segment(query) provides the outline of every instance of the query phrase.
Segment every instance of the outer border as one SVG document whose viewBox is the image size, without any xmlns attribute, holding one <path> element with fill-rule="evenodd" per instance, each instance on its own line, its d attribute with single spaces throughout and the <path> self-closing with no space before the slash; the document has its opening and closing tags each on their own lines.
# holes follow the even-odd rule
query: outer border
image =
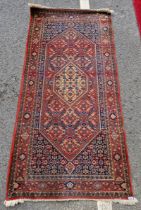
<svg viewBox="0 0 141 210">
<path fill-rule="evenodd" d="M 131 168 L 129 162 L 130 162 L 129 159 L 127 142 L 126 133 L 124 126 L 124 117 L 123 113 L 122 104 L 121 96 L 120 87 L 119 74 L 117 61 L 116 50 L 115 37 L 114 33 L 115 34 L 113 29 L 113 25 L 112 18 L 110 18 L 110 20 L 112 27 L 112 33 L 111 37 L 113 50 L 114 54 L 113 53 L 115 68 L 115 74 L 117 85 L 117 89 L 118 103 L 120 108 L 120 112 L 123 132 L 123 137 L 125 148 L 127 164 L 129 176 L 129 181 L 130 181 L 129 185 L 130 185 L 131 192 L 134 196 L 134 193 L 132 183 L 131 172 Z"/>
<path fill-rule="evenodd" d="M 11 147 L 10 152 L 10 156 L 8 166 L 7 174 L 6 191 L 6 201 L 8 198 L 8 187 L 10 174 L 10 170 L 12 165 L 12 157 L 14 152 L 15 140 L 17 128 L 18 116 L 19 116 L 20 106 L 23 93 L 23 87 L 24 89 L 23 83 L 24 85 L 24 81 L 25 75 L 24 77 L 26 66 L 28 52 L 28 48 L 30 37 L 30 31 L 32 19 L 31 10 L 30 12 L 30 18 L 29 20 L 26 41 L 24 60 L 24 62 L 22 72 L 20 84 L 20 88 L 19 93 L 16 111 L 16 119 L 15 121 L 13 134 L 12 139 Z"/>
</svg>

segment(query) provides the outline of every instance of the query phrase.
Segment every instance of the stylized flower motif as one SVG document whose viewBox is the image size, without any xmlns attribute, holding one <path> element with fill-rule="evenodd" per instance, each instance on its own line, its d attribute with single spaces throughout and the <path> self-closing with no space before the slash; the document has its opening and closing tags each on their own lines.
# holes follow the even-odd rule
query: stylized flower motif
<svg viewBox="0 0 141 210">
<path fill-rule="evenodd" d="M 69 182 L 66 184 L 67 188 L 72 189 L 74 185 L 72 182 Z"/>
</svg>

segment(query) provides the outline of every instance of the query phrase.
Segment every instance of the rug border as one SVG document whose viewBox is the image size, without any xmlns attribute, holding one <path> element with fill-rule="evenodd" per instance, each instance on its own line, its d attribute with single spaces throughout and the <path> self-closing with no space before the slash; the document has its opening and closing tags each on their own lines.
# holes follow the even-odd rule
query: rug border
<svg viewBox="0 0 141 210">
<path fill-rule="evenodd" d="M 113 27 L 113 22 L 111 17 L 110 19 L 112 28 L 111 31 L 112 29 L 112 34 L 111 36 L 113 49 L 114 53 L 113 58 L 114 56 L 115 72 L 117 84 L 117 89 L 118 101 L 120 109 L 121 121 L 122 121 L 123 135 L 124 135 L 123 138 L 125 146 L 125 150 L 126 154 L 127 164 L 129 176 L 129 182 L 132 195 L 134 196 L 133 184 L 132 183 L 131 166 L 129 156 L 129 154 L 127 142 L 127 138 L 126 131 L 124 125 L 124 117 L 122 105 L 121 92 L 121 88 L 119 78 L 118 64 L 117 60 L 116 45 L 115 39 L 115 35 Z"/>
<path fill-rule="evenodd" d="M 128 201 L 128 198 L 110 198 L 106 199 L 98 197 L 98 198 L 95 197 L 94 199 L 86 197 L 86 199 L 85 199 L 85 195 L 82 199 L 82 197 L 71 198 L 57 199 L 56 198 L 52 199 L 46 199 L 42 198 L 38 199 L 38 197 L 34 198 L 30 197 L 29 199 L 25 197 L 19 197 L 19 199 L 15 198 L 8 198 L 8 189 L 9 183 L 10 171 L 12 164 L 12 158 L 14 150 L 15 143 L 15 139 L 17 127 L 18 117 L 19 114 L 21 101 L 23 93 L 22 94 L 23 90 L 24 78 L 25 78 L 24 74 L 26 66 L 28 50 L 28 47 L 30 39 L 30 31 L 32 20 L 33 18 L 31 13 L 31 9 L 36 7 L 31 7 L 30 10 L 30 17 L 28 25 L 28 30 L 26 38 L 25 52 L 24 57 L 24 62 L 22 70 L 21 80 L 20 83 L 20 87 L 17 105 L 16 112 L 16 119 L 14 125 L 14 129 L 12 137 L 12 141 L 11 145 L 9 162 L 8 163 L 6 191 L 6 195 L 5 202 L 9 201 L 18 200 L 23 200 L 23 202 L 26 201 L 35 200 L 39 201 L 40 200 L 49 201 L 54 200 L 52 201 L 78 200 L 92 200 L 96 201 L 101 200 L 105 201 L 108 200 L 114 201 L 118 200 L 117 202 L 124 200 Z M 115 74 L 117 83 L 117 87 L 118 93 L 117 92 L 119 106 L 120 108 L 120 112 L 123 130 L 123 134 L 124 134 L 123 138 L 125 148 L 127 164 L 129 176 L 129 183 L 132 196 L 131 198 L 134 198 L 134 194 L 132 183 L 131 169 L 130 165 L 128 149 L 126 138 L 126 133 L 124 127 L 124 121 L 122 108 L 122 104 L 120 90 L 120 86 L 119 77 L 117 60 L 116 53 L 115 40 L 113 26 L 112 19 L 110 16 L 111 27 L 112 25 L 111 37 L 114 54 Z M 59 10 L 60 12 L 63 11 L 77 11 L 84 12 L 82 11 L 89 12 L 94 12 L 94 10 L 88 10 L 90 9 L 85 10 L 81 9 L 66 9 L 58 8 L 60 9 L 54 8 L 43 8 L 45 9 L 54 11 Z M 111 13 L 108 14 L 111 16 Z M 100 12 L 102 11 L 97 11 Z"/>
<path fill-rule="evenodd" d="M 24 82 L 24 78 L 25 78 L 24 74 L 25 72 L 27 59 L 28 51 L 28 46 L 30 38 L 30 31 L 32 19 L 31 11 L 30 13 L 30 17 L 29 19 L 27 32 L 25 48 L 24 59 L 21 75 L 20 84 L 18 99 L 17 103 L 16 112 L 15 122 L 13 128 L 14 128 L 13 131 L 12 140 L 11 142 L 10 155 L 8 163 L 7 175 L 6 184 L 6 201 L 8 198 L 8 191 L 10 171 L 12 164 L 12 158 L 14 150 L 15 142 L 16 132 L 17 128 L 18 116 L 19 114 L 21 101 L 23 93 L 22 94 L 23 90 L 24 86 L 23 87 Z"/>
</svg>

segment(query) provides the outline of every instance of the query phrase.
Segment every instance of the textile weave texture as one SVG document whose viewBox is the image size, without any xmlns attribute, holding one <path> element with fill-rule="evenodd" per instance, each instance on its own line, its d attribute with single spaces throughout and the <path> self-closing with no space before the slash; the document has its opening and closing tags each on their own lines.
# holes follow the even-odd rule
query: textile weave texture
<svg viewBox="0 0 141 210">
<path fill-rule="evenodd" d="M 134 10 L 135 8 L 135 13 L 137 21 L 140 34 L 141 36 L 141 1 L 139 0 L 133 0 Z"/>
<path fill-rule="evenodd" d="M 87 10 L 67 9 L 47 9 L 31 8 L 31 15 L 27 42 L 26 53 L 17 113 L 8 172 L 7 191 L 6 200 L 23 199 L 65 200 L 94 199 L 128 199 L 132 194 L 131 180 L 128 159 L 125 132 L 123 126 L 123 119 L 120 98 L 117 67 L 115 56 L 115 50 L 112 27 L 111 14 L 104 12 Z"/>
</svg>

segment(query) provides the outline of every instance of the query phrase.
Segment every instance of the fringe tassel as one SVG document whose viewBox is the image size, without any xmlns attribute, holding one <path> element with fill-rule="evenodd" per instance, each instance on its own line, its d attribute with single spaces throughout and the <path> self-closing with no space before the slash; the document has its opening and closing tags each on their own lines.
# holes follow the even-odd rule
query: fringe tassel
<svg viewBox="0 0 141 210">
<path fill-rule="evenodd" d="M 89 0 L 80 0 L 80 9 L 90 9 L 90 5 Z"/>
<path fill-rule="evenodd" d="M 24 203 L 25 200 L 23 199 L 18 199 L 14 200 L 10 200 L 6 201 L 5 199 L 4 204 L 6 207 L 10 207 L 11 206 L 12 207 L 19 203 Z"/>
<path fill-rule="evenodd" d="M 105 200 L 101 201 L 97 201 L 97 204 L 98 210 L 112 210 L 112 202 L 121 204 L 126 205 L 134 205 L 139 201 L 137 199 L 133 197 L 129 197 L 128 200 L 118 200 L 104 201 Z"/>
<path fill-rule="evenodd" d="M 99 12 L 105 12 L 111 14 L 115 13 L 114 12 L 114 11 L 108 8 L 103 8 L 99 9 L 85 9 L 88 10 Z M 47 9 L 52 7 L 50 7 L 39 4 L 28 3 L 28 5 L 30 8 L 34 8 Z M 74 10 L 72 9 L 71 9 L 69 10 Z"/>
<path fill-rule="evenodd" d="M 134 205 L 139 202 L 138 201 L 135 197 L 128 197 L 128 200 L 113 200 L 113 202 L 125 205 Z"/>
<path fill-rule="evenodd" d="M 97 204 L 98 210 L 112 210 L 112 201 L 98 201 Z"/>
<path fill-rule="evenodd" d="M 104 199 L 106 200 L 102 199 L 104 200 L 89 199 L 89 200 L 96 201 L 97 201 L 98 210 L 112 210 L 112 202 L 121 204 L 126 205 L 135 205 L 138 201 L 137 199 L 133 197 L 129 197 L 128 200 L 124 200 L 120 199 L 119 200 L 115 199 L 116 200 L 112 200 Z M 88 201 L 88 199 L 59 199 L 61 200 L 57 199 L 58 200 L 52 199 L 16 199 L 12 200 L 6 200 L 4 201 L 4 205 L 7 207 L 14 206 L 19 203 L 24 203 L 26 201 L 32 201 L 36 202 L 41 201 L 69 201 L 75 200 L 79 201 L 82 200 L 86 200 Z"/>
<path fill-rule="evenodd" d="M 45 6 L 40 4 L 28 3 L 28 6 L 31 8 L 37 8 L 46 9 L 51 7 Z"/>
</svg>

